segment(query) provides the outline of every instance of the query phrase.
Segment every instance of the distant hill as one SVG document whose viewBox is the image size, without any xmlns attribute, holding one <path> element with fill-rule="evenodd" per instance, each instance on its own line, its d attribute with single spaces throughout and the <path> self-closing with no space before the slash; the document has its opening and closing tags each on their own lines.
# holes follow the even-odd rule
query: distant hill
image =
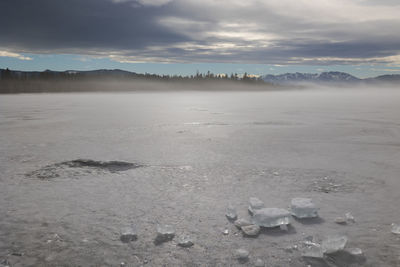
<svg viewBox="0 0 400 267">
<path fill-rule="evenodd" d="M 390 75 L 383 75 L 373 78 L 364 79 L 364 81 L 371 82 L 380 83 L 378 82 L 389 83 L 400 83 L 400 74 L 392 74 Z"/>
</svg>

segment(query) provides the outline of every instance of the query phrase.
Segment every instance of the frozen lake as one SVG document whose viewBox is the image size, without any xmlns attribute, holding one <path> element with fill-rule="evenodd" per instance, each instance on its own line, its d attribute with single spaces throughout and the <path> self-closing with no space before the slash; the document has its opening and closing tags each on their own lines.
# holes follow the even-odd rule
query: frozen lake
<svg viewBox="0 0 400 267">
<path fill-rule="evenodd" d="M 313 90 L 273 92 L 179 92 L 157 93 L 88 93 L 0 95 L 0 259 L 7 259 L 15 266 L 118 266 L 122 261 L 131 266 L 233 266 L 237 264 L 231 253 L 241 246 L 250 251 L 249 267 L 256 258 L 261 258 L 270 266 L 306 266 L 297 250 L 289 252 L 286 248 L 301 243 L 307 235 L 322 239 L 330 235 L 343 234 L 349 236 L 349 247 L 361 247 L 367 258 L 366 266 L 398 266 L 400 262 L 400 236 L 390 233 L 391 223 L 400 223 L 399 203 L 400 197 L 400 89 L 323 89 Z M 311 197 L 320 208 L 320 220 L 310 223 L 293 220 L 288 234 L 273 230 L 264 232 L 258 238 L 245 238 L 225 217 L 225 210 L 229 202 L 237 208 L 240 217 L 247 216 L 248 199 L 253 196 L 258 197 L 270 207 L 286 208 L 293 197 Z M 177 237 L 184 233 L 193 236 L 195 245 L 188 249 L 177 247 L 175 240 L 158 246 L 153 245 L 157 223 L 175 225 Z M 121 161 L 133 163 L 136 168 L 114 169 L 92 166 L 72 167 L 70 162 L 79 159 L 98 161 Z M 119 229 L 131 224 L 137 225 L 138 240 L 129 244 L 119 241 Z M 353 224 L 337 225 L 334 219 L 350 211 L 357 221 Z M 222 235 L 223 229 L 229 229 L 229 235 Z"/>
</svg>

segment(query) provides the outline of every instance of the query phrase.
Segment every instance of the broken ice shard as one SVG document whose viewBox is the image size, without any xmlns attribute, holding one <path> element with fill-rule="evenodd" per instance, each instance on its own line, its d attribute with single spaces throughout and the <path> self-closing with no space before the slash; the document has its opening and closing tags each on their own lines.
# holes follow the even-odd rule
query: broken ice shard
<svg viewBox="0 0 400 267">
<path fill-rule="evenodd" d="M 234 208 L 231 204 L 227 207 L 226 216 L 229 221 L 233 221 L 237 219 L 237 213 L 235 208 Z"/>
<path fill-rule="evenodd" d="M 240 229 L 244 226 L 252 225 L 252 223 L 246 219 L 242 218 L 238 218 L 240 219 L 237 219 L 234 223 L 235 226 Z"/>
<path fill-rule="evenodd" d="M 160 244 L 164 242 L 169 241 L 173 239 L 175 235 L 175 230 L 173 226 L 169 225 L 157 225 L 157 234 L 156 238 L 154 242 L 157 244 Z"/>
<path fill-rule="evenodd" d="M 250 197 L 249 200 L 249 205 L 248 210 L 251 215 L 252 213 L 253 215 L 254 211 L 265 208 L 265 206 L 263 202 L 259 199 L 255 197 Z"/>
<path fill-rule="evenodd" d="M 262 227 L 277 227 L 277 226 L 290 224 L 290 214 L 287 210 L 279 208 L 265 208 L 257 210 L 254 211 L 252 219 L 253 223 Z"/>
<path fill-rule="evenodd" d="M 186 248 L 193 246 L 194 244 L 192 240 L 189 236 L 181 236 L 178 242 L 178 246 Z"/>
<path fill-rule="evenodd" d="M 246 236 L 257 236 L 259 234 L 260 230 L 260 226 L 256 225 L 247 225 L 249 226 L 244 226 L 241 228 L 243 232 Z"/>
<path fill-rule="evenodd" d="M 334 237 L 330 237 L 322 242 L 322 250 L 324 254 L 331 254 L 341 250 L 343 250 L 347 243 L 348 239 L 346 236 L 336 236 Z"/>
<path fill-rule="evenodd" d="M 121 242 L 126 243 L 128 243 L 132 241 L 135 241 L 137 238 L 136 228 L 134 226 L 130 226 L 132 227 L 129 227 L 122 229 L 120 237 Z"/>
<path fill-rule="evenodd" d="M 235 251 L 235 256 L 240 262 L 244 262 L 248 261 L 249 257 L 249 252 L 247 250 L 240 248 Z"/>
<path fill-rule="evenodd" d="M 311 218 L 318 217 L 318 209 L 312 201 L 311 199 L 307 198 L 293 198 L 291 202 L 291 211 L 292 215 L 298 218 Z"/>
<path fill-rule="evenodd" d="M 391 232 L 395 234 L 400 234 L 400 225 L 396 224 L 393 223 L 392 226 Z"/>
</svg>

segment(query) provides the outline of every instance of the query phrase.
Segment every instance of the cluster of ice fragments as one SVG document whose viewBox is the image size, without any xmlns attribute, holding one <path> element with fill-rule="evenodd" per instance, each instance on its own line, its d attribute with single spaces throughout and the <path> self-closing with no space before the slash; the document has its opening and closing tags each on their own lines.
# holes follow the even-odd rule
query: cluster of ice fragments
<svg viewBox="0 0 400 267">
<path fill-rule="evenodd" d="M 239 218 L 236 211 L 232 205 L 228 205 L 226 216 L 230 221 L 234 221 L 234 225 L 241 230 L 245 236 L 257 236 L 262 228 L 269 228 L 280 227 L 281 230 L 287 231 L 290 223 L 291 216 L 301 219 L 314 218 L 318 217 L 318 209 L 311 199 L 307 198 L 295 198 L 291 200 L 290 211 L 282 208 L 267 208 L 261 200 L 252 196 L 249 200 L 248 210 L 251 215 L 251 219 Z M 305 260 L 314 263 L 317 261 L 325 263 L 330 260 L 338 262 L 342 262 L 346 264 L 350 262 L 361 262 L 365 260 L 362 250 L 358 248 L 345 248 L 348 240 L 346 236 L 337 236 L 323 240 L 321 244 L 309 240 L 305 242 L 305 248 L 302 255 Z M 241 248 L 235 251 L 234 255 L 239 262 L 245 262 L 249 260 L 250 253 L 246 250 Z M 351 213 L 347 213 L 339 222 L 355 222 L 354 218 Z M 257 266 L 264 266 L 264 262 L 260 259 L 256 259 Z M 393 227 L 395 232 L 400 230 L 398 225 Z"/>
<path fill-rule="evenodd" d="M 156 236 L 154 240 L 154 244 L 156 245 L 173 240 L 175 236 L 175 229 L 173 226 L 169 225 L 157 225 L 156 234 Z M 121 242 L 126 243 L 132 242 L 137 240 L 137 235 L 136 228 L 133 226 L 123 228 L 120 234 L 120 238 Z M 190 237 L 186 235 L 181 235 L 177 243 L 178 246 L 184 247 L 186 248 L 190 247 L 194 245 L 193 241 Z"/>
<path fill-rule="evenodd" d="M 291 211 L 289 212 L 288 210 L 280 208 L 266 208 L 264 203 L 259 199 L 255 197 L 251 197 L 249 200 L 249 205 L 248 210 L 252 217 L 252 223 L 261 227 L 277 227 L 282 225 L 286 225 L 290 224 L 290 216 L 292 215 L 296 217 L 301 219 L 308 218 L 313 218 L 318 217 L 318 209 L 310 198 L 296 198 L 292 199 L 291 204 Z M 240 227 L 248 222 L 243 219 L 238 219 L 234 224 Z M 227 215 L 233 213 L 232 208 L 231 205 L 228 209 Z M 234 214 L 236 214 L 235 210 Z"/>
<path fill-rule="evenodd" d="M 295 198 L 291 200 L 290 211 L 282 208 L 267 208 L 261 200 L 253 196 L 249 200 L 248 210 L 251 215 L 251 219 L 239 218 L 236 210 L 230 203 L 225 214 L 229 221 L 233 222 L 236 227 L 242 230 L 244 236 L 256 237 L 260 232 L 261 228 L 271 228 L 280 227 L 281 230 L 287 231 L 291 216 L 301 219 L 314 218 L 318 217 L 318 209 L 311 199 L 307 198 Z M 365 258 L 361 249 L 357 248 L 345 248 L 348 240 L 346 236 L 333 236 L 319 243 L 312 240 L 305 240 L 302 256 L 307 262 L 313 263 L 317 262 L 328 263 L 333 260 L 336 264 L 341 263 L 346 264 L 354 262 L 364 262 Z M 157 225 L 157 233 L 154 242 L 156 245 L 173 240 L 175 236 L 175 230 L 173 226 L 169 225 Z M 128 243 L 137 240 L 137 234 L 135 226 L 131 226 L 121 231 L 120 240 L 124 243 Z M 248 262 L 250 253 L 241 247 L 234 252 L 235 258 L 240 262 Z M 185 248 L 193 246 L 193 241 L 189 236 L 183 235 L 178 240 L 177 245 Z M 339 224 L 346 224 L 349 222 L 356 222 L 351 213 L 346 213 L 344 217 L 336 217 L 335 222 Z M 400 234 L 400 225 L 392 224 L 392 232 L 396 234 Z M 264 262 L 260 259 L 256 259 L 254 263 L 257 266 L 264 266 Z M 222 234 L 229 235 L 229 229 L 225 229 Z"/>
<path fill-rule="evenodd" d="M 230 204 L 228 206 L 225 214 L 228 220 L 233 222 L 236 227 L 242 230 L 244 236 L 255 237 L 259 235 L 261 228 L 269 228 L 280 227 L 281 230 L 288 231 L 288 226 L 290 223 L 290 219 L 291 215 L 301 218 L 313 218 L 318 216 L 317 212 L 318 210 L 313 203 L 311 199 L 303 198 L 297 198 L 292 200 L 291 207 L 291 212 L 285 209 L 279 208 L 267 208 L 261 200 L 255 197 L 249 197 L 249 203 L 248 210 L 251 215 L 251 220 L 243 218 L 238 218 L 236 209 Z M 235 251 L 234 256 L 240 262 L 248 262 L 250 253 L 246 250 L 241 248 Z M 255 266 L 264 266 L 264 262 L 260 259 L 256 259 Z M 227 228 L 222 234 L 229 234 Z"/>
<path fill-rule="evenodd" d="M 261 227 L 267 228 L 280 227 L 282 231 L 287 231 L 291 215 L 301 219 L 306 218 L 313 218 L 318 216 L 318 209 L 314 204 L 311 199 L 305 198 L 293 198 L 291 204 L 291 212 L 285 209 L 279 208 L 267 208 L 261 200 L 255 197 L 250 197 L 249 202 L 248 211 L 252 216 L 250 221 L 243 218 L 238 218 L 236 210 L 230 203 L 227 209 L 226 216 L 230 221 L 234 221 L 235 226 L 242 230 L 244 235 L 249 236 L 256 236 L 259 234 Z"/>
<path fill-rule="evenodd" d="M 303 251 L 302 256 L 305 261 L 311 264 L 321 265 L 326 266 L 331 266 L 332 264 L 336 264 L 333 266 L 348 266 L 352 264 L 360 263 L 364 263 L 366 259 L 361 249 L 359 248 L 346 248 L 347 243 L 348 239 L 346 236 L 334 236 L 328 238 L 324 240 L 320 243 L 313 241 L 309 241 L 304 242 L 305 246 L 306 246 Z"/>
</svg>

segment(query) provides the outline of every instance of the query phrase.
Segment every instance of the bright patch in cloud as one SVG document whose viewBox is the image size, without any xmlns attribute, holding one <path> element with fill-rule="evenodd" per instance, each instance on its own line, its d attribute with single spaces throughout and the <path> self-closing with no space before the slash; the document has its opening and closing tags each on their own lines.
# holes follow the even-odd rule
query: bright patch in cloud
<svg viewBox="0 0 400 267">
<path fill-rule="evenodd" d="M 32 58 L 24 56 L 20 54 L 6 51 L 0 51 L 0 57 L 7 57 L 16 58 L 22 60 L 33 60 Z"/>
</svg>

